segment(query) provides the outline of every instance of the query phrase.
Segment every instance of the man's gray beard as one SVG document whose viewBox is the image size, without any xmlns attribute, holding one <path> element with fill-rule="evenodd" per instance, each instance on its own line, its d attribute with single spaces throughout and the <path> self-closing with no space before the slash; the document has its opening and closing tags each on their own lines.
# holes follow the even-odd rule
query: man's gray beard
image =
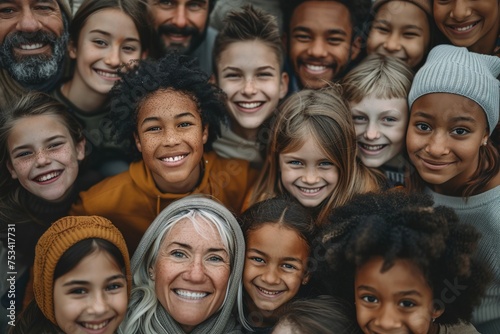
<svg viewBox="0 0 500 334">
<path fill-rule="evenodd" d="M 57 38 L 53 45 L 51 56 L 43 55 L 24 56 L 18 60 L 14 56 L 12 44 L 4 43 L 0 46 L 0 63 L 10 74 L 14 79 L 23 85 L 33 86 L 42 85 L 46 85 L 52 78 L 59 77 L 60 71 L 66 54 L 67 44 L 69 37 L 69 32 L 64 32 L 61 36 Z"/>
</svg>

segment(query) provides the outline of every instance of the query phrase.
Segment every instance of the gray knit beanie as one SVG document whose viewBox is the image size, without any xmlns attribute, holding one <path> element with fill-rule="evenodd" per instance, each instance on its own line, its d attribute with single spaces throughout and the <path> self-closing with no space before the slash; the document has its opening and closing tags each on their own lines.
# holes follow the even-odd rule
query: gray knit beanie
<svg viewBox="0 0 500 334">
<path fill-rule="evenodd" d="M 433 48 L 428 55 L 426 62 L 416 74 L 409 93 L 408 101 L 411 108 L 416 99 L 424 95 L 432 93 L 450 93 L 466 97 L 474 101 L 481 106 L 486 115 L 490 133 L 494 130 L 499 120 L 500 106 L 500 82 L 496 78 L 500 73 L 500 58 L 498 57 L 469 52 L 466 47 L 458 47 L 450 45 L 440 45 Z"/>
</svg>

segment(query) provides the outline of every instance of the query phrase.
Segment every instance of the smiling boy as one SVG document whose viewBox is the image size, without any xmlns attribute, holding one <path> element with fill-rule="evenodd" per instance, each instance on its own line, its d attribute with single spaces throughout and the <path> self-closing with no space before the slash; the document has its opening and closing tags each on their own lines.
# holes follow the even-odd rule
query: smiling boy
<svg viewBox="0 0 500 334">
<path fill-rule="evenodd" d="M 80 195 L 80 200 L 72 209 L 72 215 L 100 215 L 108 218 L 121 230 L 130 250 L 134 250 L 143 234 L 160 211 L 172 202 L 190 194 L 199 193 L 212 195 L 235 213 L 239 213 L 246 193 L 257 173 L 249 168 L 248 161 L 220 158 L 213 152 L 205 152 L 211 147 L 211 143 L 220 132 L 220 122 L 225 116 L 224 105 L 220 97 L 222 93 L 207 81 L 207 76 L 194 64 L 194 60 L 178 54 L 168 54 L 157 63 L 148 61 L 140 62 L 136 69 L 125 74 L 122 81 L 112 91 L 112 103 L 110 115 L 119 137 L 130 142 L 131 146 L 140 160 L 132 163 L 128 171 L 105 180 Z"/>
</svg>

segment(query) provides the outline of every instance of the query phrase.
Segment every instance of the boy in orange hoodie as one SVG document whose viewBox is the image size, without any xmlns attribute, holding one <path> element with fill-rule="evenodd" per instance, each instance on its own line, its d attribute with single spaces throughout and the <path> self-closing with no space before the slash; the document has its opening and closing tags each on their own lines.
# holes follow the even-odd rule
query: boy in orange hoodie
<svg viewBox="0 0 500 334">
<path fill-rule="evenodd" d="M 129 70 L 111 92 L 112 96 L 110 118 L 120 140 L 127 140 L 139 159 L 131 164 L 128 171 L 106 179 L 81 194 L 78 202 L 72 207 L 71 215 L 100 215 L 109 219 L 122 231 L 130 251 L 134 251 L 147 228 L 162 209 L 175 200 L 191 194 L 200 193 L 212 195 L 236 214 L 240 213 L 245 194 L 255 179 L 257 173 L 250 168 L 247 161 L 222 158 L 209 151 L 213 140 L 220 134 L 220 123 L 225 120 L 223 93 L 216 87 L 208 83 L 208 77 L 194 64 L 192 59 L 178 54 L 168 54 L 157 62 L 141 61 L 133 70 Z"/>
</svg>

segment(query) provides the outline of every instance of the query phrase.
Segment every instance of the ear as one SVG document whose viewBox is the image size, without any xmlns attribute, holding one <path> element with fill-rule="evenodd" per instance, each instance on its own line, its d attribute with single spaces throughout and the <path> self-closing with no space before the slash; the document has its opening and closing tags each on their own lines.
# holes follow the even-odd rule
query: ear
<svg viewBox="0 0 500 334">
<path fill-rule="evenodd" d="M 16 179 L 18 178 L 17 174 L 12 165 L 10 158 L 9 158 L 6 164 L 6 166 L 9 171 L 11 175 L 12 179 Z"/>
<path fill-rule="evenodd" d="M 307 271 L 303 277 L 301 284 L 303 285 L 307 285 L 310 279 L 310 273 L 308 272 Z"/>
<path fill-rule="evenodd" d="M 217 81 L 215 75 L 213 74 L 211 74 L 209 79 L 209 83 L 215 85 L 217 85 Z"/>
<path fill-rule="evenodd" d="M 279 98 L 282 99 L 285 97 L 288 91 L 289 77 L 287 73 L 285 72 L 284 71 L 281 75 L 280 85 Z"/>
<path fill-rule="evenodd" d="M 148 270 L 148 274 L 149 278 L 153 281 L 155 280 L 155 272 L 153 268 L 149 268 Z"/>
<path fill-rule="evenodd" d="M 82 161 L 85 157 L 85 151 L 86 139 L 84 138 L 79 142 L 78 142 L 76 146 L 77 158 L 78 161 Z"/>
<path fill-rule="evenodd" d="M 77 57 L 77 48 L 73 40 L 70 40 L 68 43 L 68 49 L 69 57 L 72 59 L 76 59 Z"/>
<path fill-rule="evenodd" d="M 149 51 L 143 51 L 141 54 L 141 59 L 146 59 L 149 53 L 147 52 Z"/>
<path fill-rule="evenodd" d="M 431 315 L 432 319 L 436 319 L 440 317 L 444 312 L 445 311 L 444 307 L 443 309 L 437 309 L 435 307 Z"/>
<path fill-rule="evenodd" d="M 208 131 L 209 127 L 208 123 L 207 125 L 205 125 L 203 130 L 202 137 L 203 144 L 207 144 L 206 143 L 208 139 L 208 135 L 209 133 Z"/>
<path fill-rule="evenodd" d="M 489 134 L 488 130 L 486 130 L 484 135 L 481 141 L 481 145 L 486 146 L 489 138 Z"/>
<path fill-rule="evenodd" d="M 142 153 L 142 149 L 140 139 L 137 133 L 135 131 L 133 135 L 134 137 L 135 143 L 138 150 L 138 151 Z"/>
<path fill-rule="evenodd" d="M 355 60 L 358 56 L 361 50 L 361 47 L 362 41 L 360 36 L 358 36 L 357 35 L 351 44 L 351 56 L 350 60 L 352 61 Z"/>
</svg>

